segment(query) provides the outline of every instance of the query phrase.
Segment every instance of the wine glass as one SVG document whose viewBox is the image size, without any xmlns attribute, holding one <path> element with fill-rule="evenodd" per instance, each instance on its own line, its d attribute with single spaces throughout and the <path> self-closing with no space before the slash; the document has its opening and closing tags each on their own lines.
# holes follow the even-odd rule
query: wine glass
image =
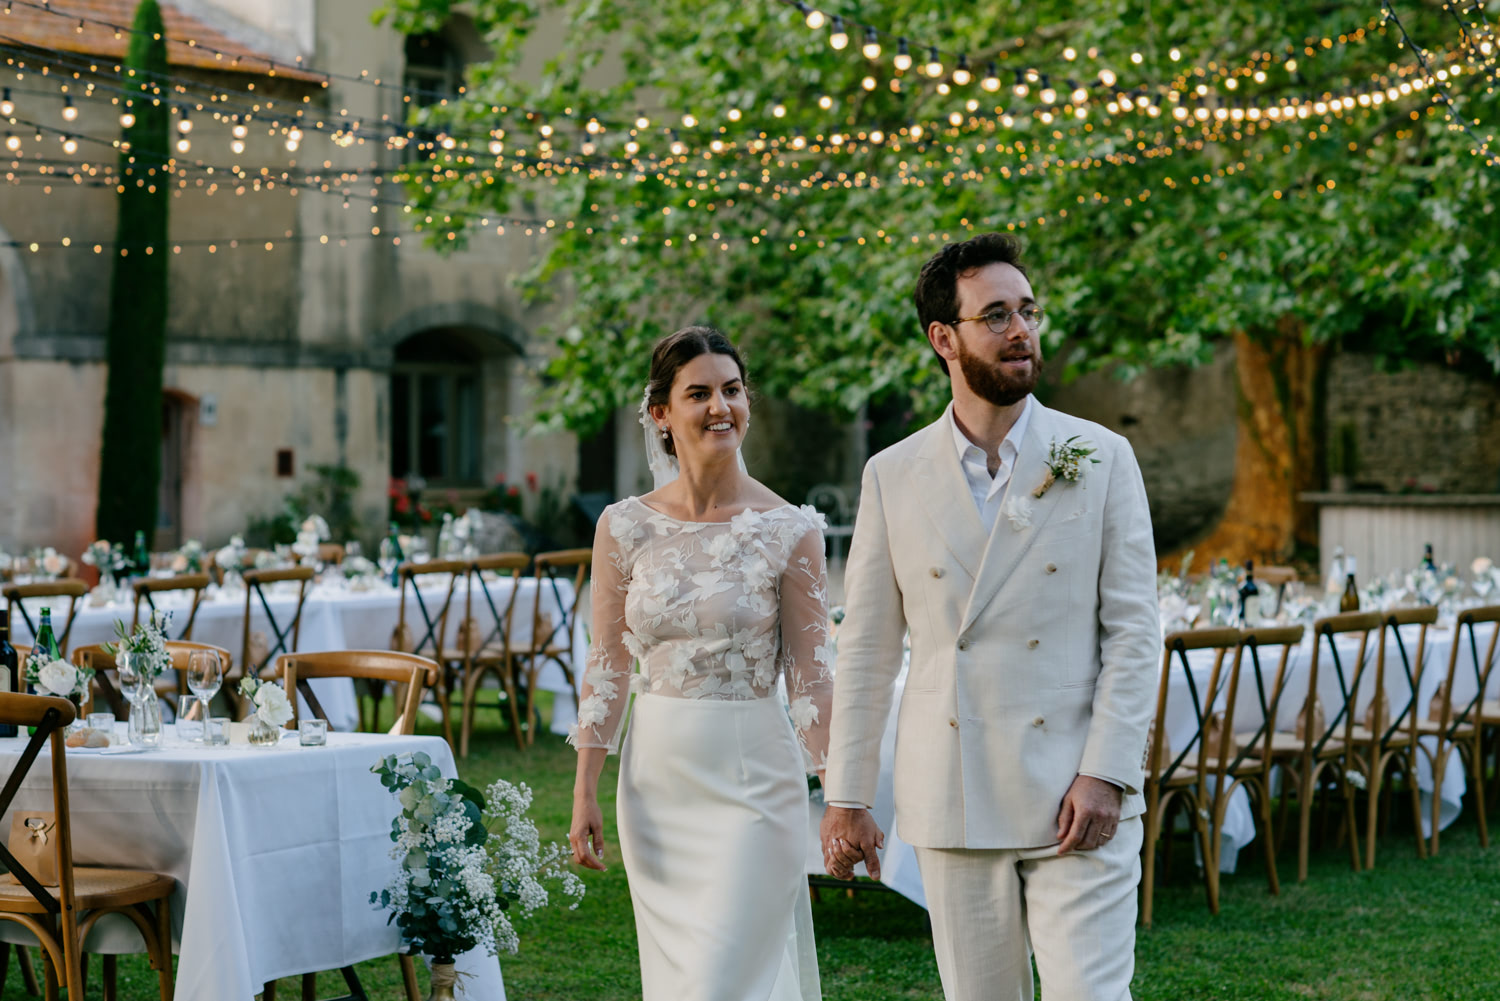
<svg viewBox="0 0 1500 1001">
<path fill-rule="evenodd" d="M 200 718 L 206 720 L 209 716 L 209 702 L 219 690 L 223 681 L 222 666 L 218 653 L 212 650 L 196 650 L 189 654 L 187 672 L 188 687 L 198 696 L 200 704 Z"/>
<path fill-rule="evenodd" d="M 141 655 L 122 649 L 116 656 L 116 669 L 122 694 L 132 703 L 140 698 L 140 691 L 144 680 L 141 671 Z"/>
</svg>

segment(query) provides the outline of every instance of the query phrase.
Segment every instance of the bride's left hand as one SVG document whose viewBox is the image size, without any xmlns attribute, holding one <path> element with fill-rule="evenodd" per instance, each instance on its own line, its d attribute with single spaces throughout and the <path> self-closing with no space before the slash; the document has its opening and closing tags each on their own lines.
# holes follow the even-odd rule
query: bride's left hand
<svg viewBox="0 0 1500 1001">
<path fill-rule="evenodd" d="M 591 797 L 586 799 L 575 799 L 569 838 L 574 860 L 579 865 L 602 872 L 607 870 L 602 858 L 604 846 L 602 811 L 596 798 Z"/>
</svg>

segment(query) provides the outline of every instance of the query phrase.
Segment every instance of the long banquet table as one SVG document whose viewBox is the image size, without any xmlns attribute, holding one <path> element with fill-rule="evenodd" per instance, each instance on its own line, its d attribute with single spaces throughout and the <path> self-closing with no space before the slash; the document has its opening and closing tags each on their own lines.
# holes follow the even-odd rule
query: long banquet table
<svg viewBox="0 0 1500 1001">
<path fill-rule="evenodd" d="M 872 814 L 887 837 L 882 854 L 882 882 L 925 907 L 925 900 L 913 850 L 901 840 L 895 827 L 892 782 L 897 716 L 905 678 L 904 670 L 897 680 L 896 693 L 881 747 L 881 772 Z M 1431 699 L 1444 679 L 1454 641 L 1454 629 L 1429 627 L 1416 705 L 1424 719 Z M 1173 749 L 1187 748 L 1198 727 L 1189 687 L 1180 667 L 1174 663 L 1169 681 L 1166 732 Z M 1310 634 L 1289 658 L 1286 688 L 1278 709 L 1277 729 L 1292 731 L 1308 690 L 1312 650 Z M 1248 795 L 1241 788 L 1232 795 L 1224 826 L 1220 869 L 1233 873 L 1239 852 L 1256 837 Z M 1440 803 L 1439 827 L 1444 829 L 1458 817 L 1466 785 L 1464 771 L 1450 758 L 1438 796 Z M 1405 704 L 1411 690 L 1398 648 L 1388 639 L 1383 669 L 1386 689 L 1394 712 Z M 1318 691 L 1330 720 L 1344 703 L 1325 643 L 1319 662 Z M 1456 704 L 1465 704 L 1475 693 L 1474 653 L 1465 642 L 1460 647 L 1454 689 Z M 817 832 L 823 806 L 820 795 L 813 796 L 805 870 L 812 875 L 824 873 Z M 1418 785 L 1422 795 L 1424 833 L 1429 834 L 1434 776 L 1428 754 L 1418 753 Z M 1242 686 L 1234 720 L 1236 732 L 1252 731 L 1263 721 L 1257 701 Z M 1188 659 L 1200 692 L 1206 689 L 1212 665 L 1212 651 L 1193 651 Z M 1355 699 L 1356 721 L 1360 720 L 1374 695 L 1375 672 L 1367 669 Z M 1358 648 L 1357 636 L 1340 636 L 1337 649 L 1351 679 Z M 1415 657 L 1418 627 L 1401 628 L 1409 656 Z M 1213 707 L 1221 710 L 1226 702 L 1227 663 Z M 1487 698 L 1496 698 L 1500 690 L 1500 671 L 1495 671 Z M 1371 632 L 1367 652 L 1372 667 L 1377 653 L 1376 634 Z M 1431 752 L 1432 738 L 1422 739 Z"/>
<path fill-rule="evenodd" d="M 170 742 L 155 751 L 120 755 L 69 751 L 67 764 L 75 862 L 79 864 L 143 868 L 172 874 L 178 885 L 172 899 L 174 952 L 179 953 L 174 996 L 181 1001 L 249 1001 L 268 981 L 305 972 L 329 970 L 394 953 L 399 947 L 398 932 L 386 913 L 370 906 L 370 893 L 386 887 L 398 864 L 391 857 L 390 823 L 400 806 L 369 768 L 386 754 L 424 750 L 447 777 L 457 776 L 451 750 L 443 739 L 331 732 L 326 748 L 302 748 L 290 732 L 278 748 L 216 747 Z M 498 961 L 477 950 L 459 959 L 470 997 L 504 998 Z M 86 951 L 105 953 L 143 952 L 135 927 L 100 922 L 85 944 Z M 52 809 L 50 769 L 44 752 L 17 793 L 14 809 Z M 26 738 L 0 740 L 0 773 L 7 773 L 18 760 Z M 8 922 L 0 928 L 5 941 L 27 941 L 27 932 Z M 9 815 L 0 819 L 0 830 L 9 830 Z"/>
<path fill-rule="evenodd" d="M 296 652 L 388 648 L 399 617 L 401 592 L 380 581 L 367 590 L 356 590 L 337 584 L 321 584 L 311 589 L 304 605 Z M 226 648 L 238 662 L 242 655 L 246 592 L 210 587 L 196 615 L 192 639 Z M 115 640 L 115 621 L 131 622 L 132 606 L 128 598 L 100 605 L 86 598 L 79 601 L 69 640 L 70 649 Z M 351 731 L 358 727 L 358 711 L 352 682 L 321 678 L 311 683 L 335 730 Z M 512 622 L 512 645 L 524 647 L 531 641 L 531 616 L 537 585 L 534 579 L 522 577 Z M 573 695 L 560 668 L 549 662 L 538 677 L 538 688 L 558 693 L 554 730 L 571 722 Z M 266 589 L 266 603 L 285 632 L 296 607 L 296 586 L 275 585 Z M 549 585 L 542 590 L 542 610 L 556 621 L 572 598 L 572 581 L 558 580 L 556 592 Z M 189 605 L 184 593 L 165 592 L 156 598 L 159 609 L 173 611 L 172 636 L 180 634 Z M 461 580 L 455 590 L 444 643 L 456 646 L 468 584 Z M 264 633 L 274 647 L 275 635 L 265 608 L 253 596 L 250 605 L 251 631 Z M 493 625 L 495 619 L 477 586 L 470 606 L 484 636 Z M 429 613 L 435 614 L 448 589 L 446 583 L 420 589 Z M 414 641 L 422 639 L 425 629 L 414 599 L 408 598 L 407 620 Z M 508 578 L 488 583 L 492 598 L 502 613 L 512 585 Z M 15 643 L 30 644 L 33 637 L 24 616 L 12 623 Z M 55 628 L 60 630 L 66 621 L 66 599 L 53 608 Z M 25 603 L 33 621 L 45 601 L 33 598 Z"/>
</svg>

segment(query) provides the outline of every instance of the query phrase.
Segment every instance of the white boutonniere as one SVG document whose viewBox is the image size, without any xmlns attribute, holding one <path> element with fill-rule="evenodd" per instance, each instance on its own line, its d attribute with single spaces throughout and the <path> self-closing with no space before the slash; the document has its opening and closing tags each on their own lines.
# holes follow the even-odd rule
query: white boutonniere
<svg viewBox="0 0 1500 1001">
<path fill-rule="evenodd" d="M 1100 461 L 1091 457 L 1097 448 L 1084 443 L 1078 443 L 1078 437 L 1074 436 L 1061 443 L 1054 440 L 1050 443 L 1047 461 L 1048 472 L 1042 483 L 1031 493 L 1033 497 L 1040 499 L 1059 478 L 1068 482 L 1078 482 L 1082 477 L 1084 470 L 1082 463 L 1086 458 L 1090 464 L 1096 464 Z"/>
<path fill-rule="evenodd" d="M 1024 496 L 1016 496 L 1008 499 L 1002 507 L 1002 512 L 1010 522 L 1014 531 L 1021 531 L 1029 527 L 1032 522 L 1032 507 L 1031 498 Z"/>
</svg>

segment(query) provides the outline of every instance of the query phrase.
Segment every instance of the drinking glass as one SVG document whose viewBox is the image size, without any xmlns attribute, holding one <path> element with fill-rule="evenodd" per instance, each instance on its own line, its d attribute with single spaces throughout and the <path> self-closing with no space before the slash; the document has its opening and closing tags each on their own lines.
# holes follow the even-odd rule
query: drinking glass
<svg viewBox="0 0 1500 1001">
<path fill-rule="evenodd" d="M 199 719 L 209 718 L 209 702 L 222 686 L 222 665 L 217 652 L 210 650 L 198 650 L 190 653 L 188 660 L 188 687 L 198 696 L 200 703 Z"/>
<path fill-rule="evenodd" d="M 345 545 L 345 561 L 362 556 L 362 548 L 359 541 L 350 539 Z"/>
<path fill-rule="evenodd" d="M 175 718 L 175 727 L 177 735 L 182 741 L 195 743 L 203 741 L 203 721 L 202 708 L 196 696 L 190 694 L 178 695 L 177 710 Z"/>
<path fill-rule="evenodd" d="M 122 650 L 116 656 L 116 669 L 122 694 L 131 702 L 138 700 L 143 680 L 141 669 L 141 655 Z"/>
</svg>

